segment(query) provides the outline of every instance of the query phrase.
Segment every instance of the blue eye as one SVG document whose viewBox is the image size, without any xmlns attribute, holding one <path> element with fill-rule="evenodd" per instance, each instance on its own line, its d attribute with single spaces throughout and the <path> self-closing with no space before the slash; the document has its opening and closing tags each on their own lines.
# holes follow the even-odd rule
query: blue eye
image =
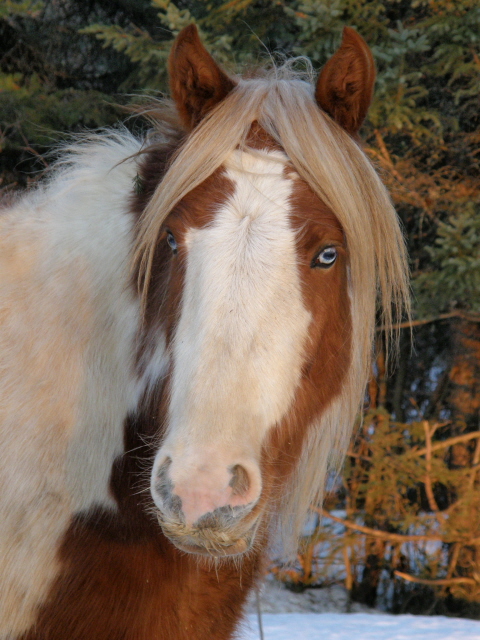
<svg viewBox="0 0 480 640">
<path fill-rule="evenodd" d="M 177 252 L 177 243 L 174 236 L 173 235 L 169 230 L 167 233 L 167 242 L 170 247 L 171 248 L 173 253 L 176 254 Z"/>
<path fill-rule="evenodd" d="M 328 246 L 321 250 L 313 260 L 312 263 L 312 268 L 328 268 L 334 264 L 337 258 L 337 249 L 332 246 Z"/>
</svg>

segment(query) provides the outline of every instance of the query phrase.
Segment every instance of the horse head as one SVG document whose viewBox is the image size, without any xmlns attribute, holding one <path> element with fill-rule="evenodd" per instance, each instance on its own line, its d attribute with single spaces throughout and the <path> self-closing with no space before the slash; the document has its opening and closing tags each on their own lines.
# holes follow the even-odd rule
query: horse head
<svg viewBox="0 0 480 640">
<path fill-rule="evenodd" d="M 143 294 L 146 335 L 164 335 L 166 359 L 161 401 L 156 405 L 154 419 L 159 426 L 150 487 L 157 517 L 167 537 L 183 551 L 220 557 L 239 554 L 264 543 L 275 512 L 296 531 L 313 497 L 321 490 L 333 454 L 345 446 L 363 393 L 374 324 L 377 280 L 389 305 L 405 284 L 403 246 L 396 219 L 384 189 L 355 140 L 371 100 L 375 74 L 372 55 L 360 35 L 346 27 L 341 45 L 313 85 L 279 71 L 271 78 L 238 79 L 229 77 L 205 50 L 193 25 L 183 30 L 174 43 L 169 62 L 171 93 L 185 134 L 160 179 L 144 203 L 136 254 Z M 151 174 L 155 156 L 147 154 L 142 173 Z"/>
</svg>

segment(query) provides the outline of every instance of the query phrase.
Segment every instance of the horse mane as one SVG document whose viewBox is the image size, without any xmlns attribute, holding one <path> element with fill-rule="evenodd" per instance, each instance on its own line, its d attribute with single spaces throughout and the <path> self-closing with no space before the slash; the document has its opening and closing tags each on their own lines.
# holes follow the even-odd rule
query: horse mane
<svg viewBox="0 0 480 640">
<path fill-rule="evenodd" d="M 253 123 L 257 122 L 284 150 L 298 173 L 335 214 L 343 227 L 349 252 L 349 286 L 353 327 L 351 365 L 341 393 L 311 428 L 296 475 L 284 500 L 280 512 L 281 528 L 287 549 L 294 549 L 309 507 L 321 500 L 328 471 L 338 467 L 347 448 L 353 425 L 364 398 L 365 387 L 370 373 L 372 349 L 377 315 L 386 332 L 386 341 L 396 347 L 395 331 L 388 330 L 409 306 L 408 270 L 404 240 L 388 193 L 369 160 L 356 142 L 320 109 L 314 101 L 314 85 L 292 70 L 292 65 L 288 63 L 264 77 L 240 81 L 236 87 L 193 131 L 180 147 L 163 179 L 157 187 L 140 221 L 134 257 L 144 301 L 147 295 L 153 256 L 162 224 L 174 206 L 188 193 L 218 169 L 233 149 L 246 147 L 246 139 Z"/>
</svg>

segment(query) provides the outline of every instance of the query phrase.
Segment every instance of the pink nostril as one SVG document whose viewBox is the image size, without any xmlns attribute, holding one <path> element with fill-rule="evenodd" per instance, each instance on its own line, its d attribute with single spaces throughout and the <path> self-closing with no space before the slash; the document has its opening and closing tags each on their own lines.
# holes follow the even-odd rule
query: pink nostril
<svg viewBox="0 0 480 640">
<path fill-rule="evenodd" d="M 260 470 L 257 465 L 253 465 L 235 464 L 228 468 L 231 477 L 229 483 L 229 491 L 225 506 L 238 507 L 253 507 L 260 496 L 261 488 L 261 484 Z"/>
<path fill-rule="evenodd" d="M 170 457 L 166 457 L 164 461 L 157 467 L 154 473 L 154 478 L 152 484 L 152 492 L 155 502 L 161 511 L 168 511 L 179 516 L 182 510 L 181 499 L 172 492 L 173 484 L 169 476 L 169 471 L 172 461 Z"/>
<path fill-rule="evenodd" d="M 247 494 L 250 488 L 250 482 L 248 474 L 245 468 L 238 464 L 233 466 L 230 470 L 232 478 L 229 484 L 232 490 L 232 496 L 236 496 L 243 497 Z"/>
</svg>

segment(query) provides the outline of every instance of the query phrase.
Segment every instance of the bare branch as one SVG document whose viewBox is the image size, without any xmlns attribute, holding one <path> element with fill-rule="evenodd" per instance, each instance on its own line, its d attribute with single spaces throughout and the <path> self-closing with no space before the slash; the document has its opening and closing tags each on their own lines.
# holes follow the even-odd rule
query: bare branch
<svg viewBox="0 0 480 640">
<path fill-rule="evenodd" d="M 396 576 L 410 582 L 421 584 L 430 585 L 434 586 L 439 585 L 461 584 L 463 583 L 467 584 L 476 585 L 477 583 L 474 579 L 466 577 L 460 577 L 440 579 L 426 579 L 418 578 L 408 574 L 395 570 L 394 572 L 395 576 Z"/>
<path fill-rule="evenodd" d="M 476 313 L 471 313 L 460 310 L 450 312 L 441 314 L 440 315 L 428 318 L 409 321 L 399 323 L 389 326 L 384 326 L 384 325 L 377 327 L 377 331 L 384 331 L 394 329 L 409 328 L 417 326 L 421 326 L 427 324 L 442 320 L 454 318 L 461 318 L 473 322 L 480 322 L 480 314 Z"/>
<path fill-rule="evenodd" d="M 442 536 L 437 534 L 427 535 L 413 535 L 392 533 L 378 530 L 346 520 L 337 516 L 335 516 L 326 510 L 320 507 L 315 507 L 314 510 L 321 514 L 321 515 L 341 524 L 348 528 L 366 535 L 382 539 L 398 542 L 417 542 L 431 540 L 445 540 Z"/>
<path fill-rule="evenodd" d="M 480 431 L 475 431 L 468 433 L 453 437 L 443 441 L 441 441 L 431 445 L 431 452 L 446 448 L 460 442 L 463 442 L 480 438 Z M 427 448 L 423 448 L 416 450 L 412 450 L 406 455 L 411 456 L 421 456 L 427 454 Z"/>
<path fill-rule="evenodd" d="M 451 538 L 444 535 L 436 534 L 417 535 L 411 534 L 399 534 L 378 530 L 346 520 L 332 514 L 326 510 L 320 507 L 312 507 L 312 509 L 323 516 L 341 524 L 345 527 L 366 535 L 386 540 L 397 542 L 415 542 L 439 540 L 448 543 L 460 543 L 465 546 L 480 546 L 480 536 L 475 538 Z M 439 513 L 445 514 L 445 510 Z"/>
</svg>

